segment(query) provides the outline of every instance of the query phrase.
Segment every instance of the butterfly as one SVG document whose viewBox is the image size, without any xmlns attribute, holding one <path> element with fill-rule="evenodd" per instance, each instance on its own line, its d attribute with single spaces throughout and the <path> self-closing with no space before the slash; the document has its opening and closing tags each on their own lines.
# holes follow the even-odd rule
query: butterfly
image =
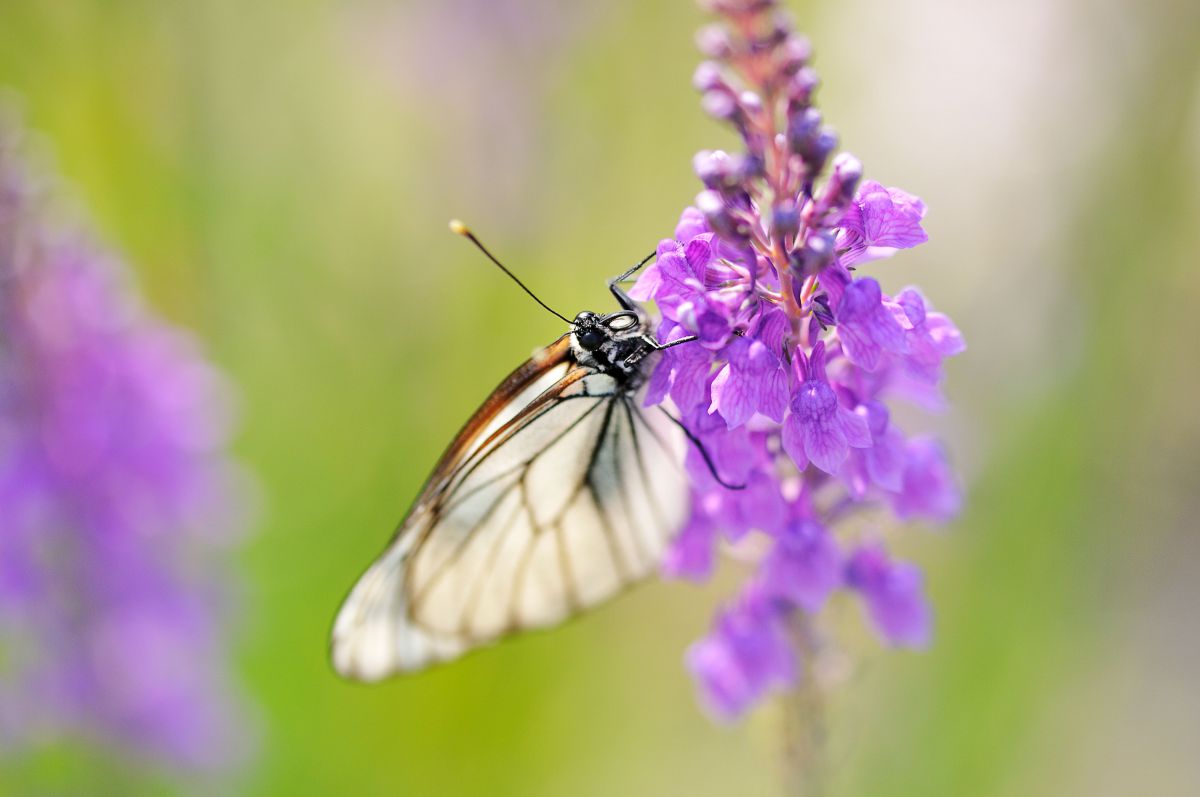
<svg viewBox="0 0 1200 797">
<path fill-rule="evenodd" d="M 570 325 L 569 331 L 536 353 L 500 383 L 453 439 L 385 550 L 355 584 L 338 613 L 332 633 L 332 662 L 341 676 L 369 682 L 447 661 L 518 631 L 549 626 L 610 597 L 655 570 L 670 536 L 687 520 L 690 488 L 682 466 L 690 433 L 664 406 L 643 407 L 647 377 L 662 349 L 694 340 L 686 337 L 663 345 L 651 335 L 648 315 L 618 287 L 651 257 L 608 283 L 620 309 L 604 314 L 583 311 L 570 320 L 548 307 L 515 277 L 458 221 L 450 229 L 468 238 L 537 302 Z"/>
</svg>

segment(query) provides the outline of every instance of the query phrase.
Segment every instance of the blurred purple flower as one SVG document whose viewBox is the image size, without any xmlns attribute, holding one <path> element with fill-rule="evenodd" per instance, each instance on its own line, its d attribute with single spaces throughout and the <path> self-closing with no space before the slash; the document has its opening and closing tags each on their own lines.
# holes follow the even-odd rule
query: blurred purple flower
<svg viewBox="0 0 1200 797">
<path fill-rule="evenodd" d="M 776 613 L 766 604 L 769 600 L 764 593 L 752 588 L 737 603 L 724 609 L 718 617 L 713 633 L 695 643 L 687 652 L 687 664 L 704 688 L 704 698 L 715 715 L 727 718 L 733 717 L 768 693 L 772 689 L 790 686 L 796 678 L 795 655 L 789 642 L 786 631 Z"/>
<path fill-rule="evenodd" d="M 901 489 L 889 495 L 895 516 L 903 520 L 922 518 L 943 523 L 957 515 L 961 508 L 962 498 L 955 478 L 941 446 L 937 441 L 927 437 L 920 437 L 908 442 L 904 452 Z"/>
<path fill-rule="evenodd" d="M 894 645 L 924 648 L 928 643 L 931 632 L 931 612 L 923 594 L 923 574 L 913 564 L 892 562 L 879 544 L 861 547 L 853 553 L 846 567 L 846 583 L 861 595 L 872 623 L 885 642 Z"/>
<path fill-rule="evenodd" d="M 924 242 L 925 205 L 913 195 L 863 179 L 862 163 L 848 153 L 835 154 L 837 138 L 811 103 L 818 78 L 809 63 L 810 49 L 771 0 L 709 0 L 723 23 L 702 30 L 699 45 L 708 57 L 693 76 L 705 111 L 736 129 L 742 152 L 702 151 L 692 164 L 704 187 L 630 294 L 657 303 L 663 317 L 657 336 L 666 343 L 695 335 L 696 342 L 667 349 L 650 377 L 647 404 L 672 400 L 708 459 L 693 445 L 686 463 L 693 482 L 693 517 L 668 550 L 665 574 L 703 580 L 712 572 L 716 545 L 753 535 L 767 542 L 757 568 L 739 597 L 718 614 L 711 634 L 692 647 L 687 658 L 707 706 L 724 719 L 739 714 L 767 694 L 795 682 L 804 663 L 792 642 L 807 636 L 791 626 L 801 613 L 816 613 L 839 588 L 859 594 L 871 623 L 888 644 L 922 646 L 930 639 L 931 615 L 916 566 L 892 561 L 880 545 L 856 546 L 838 536 L 844 517 L 863 507 L 889 507 L 898 519 L 949 520 L 959 509 L 962 497 L 940 446 L 924 438 L 908 439 L 892 421 L 886 400 L 906 396 L 928 407 L 939 403 L 943 360 L 965 349 L 959 331 L 912 287 L 890 297 L 875 278 L 856 276 L 855 267 Z"/>
<path fill-rule="evenodd" d="M 771 594 L 785 597 L 795 605 L 809 612 L 819 611 L 831 593 L 842 584 L 842 557 L 835 540 L 829 531 L 816 522 L 799 520 L 786 525 L 762 566 L 762 576 Z"/>
<path fill-rule="evenodd" d="M 225 451 L 230 426 L 229 397 L 220 375 L 206 362 L 193 340 L 140 308 L 122 267 L 78 236 L 61 235 L 48 226 L 44 198 L 19 160 L 17 134 L 0 128 L 0 649 L 7 664 L 0 673 L 0 749 L 19 750 L 72 738 L 189 771 L 222 769 L 243 756 L 247 733 L 227 668 L 226 638 L 220 619 L 228 580 L 227 549 L 240 533 L 242 479 Z"/>
</svg>

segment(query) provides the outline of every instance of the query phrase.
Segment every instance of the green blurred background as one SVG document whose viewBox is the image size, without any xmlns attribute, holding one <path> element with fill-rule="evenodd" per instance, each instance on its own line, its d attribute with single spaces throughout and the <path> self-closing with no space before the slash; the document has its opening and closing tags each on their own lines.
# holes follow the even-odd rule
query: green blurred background
<svg viewBox="0 0 1200 797">
<path fill-rule="evenodd" d="M 560 329 L 444 225 L 460 215 L 556 308 L 606 307 L 603 280 L 647 253 L 698 190 L 689 163 L 695 150 L 733 143 L 699 112 L 690 84 L 693 31 L 705 18 L 688 0 L 634 2 L 299 0 L 160 2 L 6 0 L 0 7 L 0 85 L 103 238 L 134 267 L 151 304 L 170 320 L 197 331 L 241 392 L 239 456 L 258 476 L 262 520 L 241 551 L 235 661 L 257 726 L 255 762 L 232 780 L 200 791 L 257 795 L 532 794 L 761 794 L 778 790 L 778 719 L 770 707 L 733 727 L 715 727 L 698 708 L 680 657 L 738 574 L 731 571 L 709 587 L 653 583 L 561 629 L 516 640 L 438 671 L 369 688 L 340 682 L 326 665 L 328 627 L 343 593 L 384 542 L 450 434 L 507 370 Z M 904 550 L 926 567 L 939 618 L 936 644 L 927 654 L 888 653 L 863 636 L 853 607 L 834 606 L 831 632 L 845 647 L 845 667 L 826 704 L 828 792 L 835 795 L 1180 795 L 1200 793 L 1199 623 L 1200 373 L 1194 348 L 1200 333 L 1200 6 L 1190 0 L 983 4 L 933 0 L 888 4 L 791 2 L 817 49 L 824 111 L 874 179 L 915 192 L 929 203 L 930 244 L 871 268 L 888 289 L 915 282 L 961 325 L 971 349 L 948 369 L 952 412 L 923 424 L 945 433 L 971 491 L 967 512 L 947 533 L 909 533 Z M 97 791 L 95 762 L 52 756 L 0 764 L 0 793 L 71 794 Z M 168 787 L 117 775 L 113 794 Z"/>
</svg>

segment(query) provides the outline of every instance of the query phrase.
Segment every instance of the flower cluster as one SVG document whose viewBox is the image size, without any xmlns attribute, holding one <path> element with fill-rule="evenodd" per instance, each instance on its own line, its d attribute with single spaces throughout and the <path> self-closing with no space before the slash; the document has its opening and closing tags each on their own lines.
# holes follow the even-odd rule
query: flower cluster
<svg viewBox="0 0 1200 797">
<path fill-rule="evenodd" d="M 18 155 L 17 133 L 0 129 L 0 750 L 15 750 L 71 740 L 190 770 L 223 767 L 240 749 L 243 723 L 229 683 L 220 608 L 226 586 L 226 550 L 239 531 L 237 471 L 225 450 L 229 414 L 224 385 L 191 339 L 140 309 L 120 267 L 78 237 L 57 235 L 47 222 L 45 203 Z"/>
<path fill-rule="evenodd" d="M 943 360 L 965 348 L 957 329 L 913 287 L 888 296 L 874 278 L 856 275 L 859 266 L 924 242 L 924 204 L 912 194 L 862 179 L 862 165 L 850 154 L 835 155 L 838 140 L 811 102 L 818 82 L 807 45 L 771 0 L 713 0 L 722 22 L 700 32 L 699 45 L 708 58 L 694 74 L 705 111 L 735 128 L 744 147 L 741 152 L 705 151 L 696 155 L 694 169 L 705 186 L 630 293 L 636 299 L 656 302 L 663 316 L 658 338 L 665 343 L 694 336 L 697 341 L 665 350 L 649 381 L 647 403 L 672 400 L 695 439 L 687 464 L 694 483 L 692 518 L 671 547 L 665 567 L 669 575 L 700 579 L 709 576 L 718 540 L 736 543 L 752 532 L 769 542 L 744 592 L 722 609 L 710 634 L 691 649 L 687 658 L 708 704 L 719 716 L 734 717 L 770 691 L 794 684 L 800 664 L 791 631 L 797 612 L 816 613 L 835 590 L 849 589 L 858 595 L 874 628 L 887 644 L 921 647 L 929 639 L 931 622 L 919 568 L 892 558 L 878 538 L 850 539 L 833 531 L 853 511 L 882 507 L 901 519 L 948 520 L 959 508 L 960 496 L 941 447 L 931 439 L 906 436 L 892 420 L 886 401 L 898 398 L 937 407 Z"/>
</svg>

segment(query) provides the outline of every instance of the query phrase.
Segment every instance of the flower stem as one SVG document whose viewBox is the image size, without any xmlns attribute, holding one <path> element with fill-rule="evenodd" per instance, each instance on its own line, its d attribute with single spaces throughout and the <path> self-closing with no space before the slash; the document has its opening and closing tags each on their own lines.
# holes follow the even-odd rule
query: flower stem
<svg viewBox="0 0 1200 797">
<path fill-rule="evenodd" d="M 824 792 L 823 761 L 826 737 L 823 696 L 816 680 L 814 664 L 818 651 L 818 642 L 811 617 L 801 610 L 792 615 L 789 628 L 801 670 L 800 679 L 796 688 L 780 695 L 782 749 L 781 754 L 783 793 L 789 797 L 820 797 Z"/>
</svg>

